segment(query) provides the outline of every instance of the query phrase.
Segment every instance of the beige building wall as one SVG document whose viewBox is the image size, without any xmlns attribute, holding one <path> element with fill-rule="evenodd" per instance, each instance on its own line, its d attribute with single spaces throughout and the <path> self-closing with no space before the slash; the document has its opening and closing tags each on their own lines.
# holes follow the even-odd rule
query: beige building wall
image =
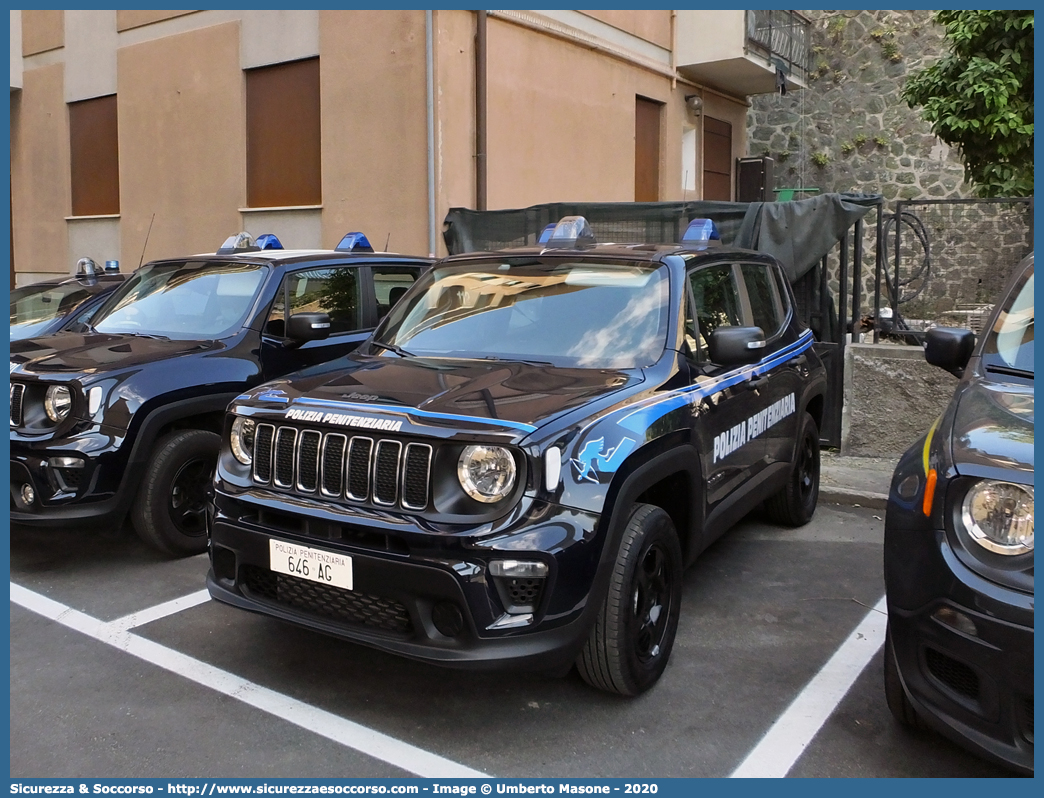
<svg viewBox="0 0 1044 798">
<path fill-rule="evenodd" d="M 424 11 L 104 11 L 19 11 L 20 39 L 12 39 L 12 76 L 21 66 L 23 89 L 12 86 L 11 111 L 14 249 L 20 284 L 35 274 L 64 272 L 85 252 L 118 257 L 126 270 L 137 266 L 150 227 L 145 259 L 213 250 L 234 231 L 275 232 L 291 247 L 333 247 L 348 230 L 363 230 L 377 246 L 410 254 L 429 251 L 427 74 Z M 684 96 L 695 93 L 704 98 L 704 114 L 732 123 L 734 155 L 744 153 L 746 102 L 694 85 L 672 69 L 677 17 L 669 10 L 563 11 L 489 11 L 487 33 L 487 192 L 489 208 L 509 208 L 554 201 L 631 201 L 634 197 L 635 98 L 639 96 L 661 103 L 660 199 L 698 199 L 702 183 L 702 118 L 686 108 Z M 316 55 L 320 56 L 322 204 L 303 209 L 246 209 L 245 69 Z M 440 225 L 450 207 L 476 206 L 475 11 L 433 11 L 435 228 L 438 254 L 444 254 Z M 68 102 L 114 93 L 118 100 L 121 214 L 103 219 L 70 218 Z"/>
<path fill-rule="evenodd" d="M 118 97 L 122 246 L 121 261 L 133 269 L 139 261 L 150 228 L 145 260 L 214 250 L 230 235 L 240 229 L 242 223 L 238 209 L 245 204 L 245 86 L 239 58 L 239 23 L 235 21 L 121 48 L 118 53 Z"/>
<path fill-rule="evenodd" d="M 364 231 L 375 248 L 382 248 L 390 233 L 389 248 L 402 253 L 426 253 L 428 249 L 425 15 L 423 11 L 321 11 L 320 21 L 320 61 L 322 118 L 323 246 L 333 247 L 347 231 Z"/>
<path fill-rule="evenodd" d="M 59 48 L 64 45 L 64 12 L 60 10 L 26 10 L 21 12 L 22 16 L 22 56 L 29 56 Z"/>
<path fill-rule="evenodd" d="M 71 200 L 69 154 L 68 115 L 64 99 L 63 79 L 64 67 L 60 64 L 23 71 L 23 91 L 11 94 L 11 146 L 12 220 L 15 260 L 19 272 L 18 285 L 51 277 L 66 270 L 67 256 L 67 234 L 65 218 L 69 213 Z"/>
</svg>

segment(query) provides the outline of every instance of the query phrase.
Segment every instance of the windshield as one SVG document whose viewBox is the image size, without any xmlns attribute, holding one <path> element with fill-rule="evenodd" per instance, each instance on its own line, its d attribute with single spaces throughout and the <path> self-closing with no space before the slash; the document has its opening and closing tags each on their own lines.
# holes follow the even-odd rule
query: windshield
<svg viewBox="0 0 1044 798">
<path fill-rule="evenodd" d="M 30 337 L 56 318 L 66 316 L 91 296 L 91 291 L 74 282 L 52 286 L 28 286 L 12 290 L 11 295 L 11 316 L 12 338 L 21 338 Z"/>
<path fill-rule="evenodd" d="M 993 327 L 989 332 L 982 351 L 983 360 L 987 368 L 1013 369 L 1027 373 L 1032 376 L 1034 372 L 1033 353 L 1034 319 L 1034 267 L 1030 265 L 1016 283 L 1007 297 Z"/>
<path fill-rule="evenodd" d="M 606 263 L 539 262 L 529 259 L 435 268 L 419 280 L 416 288 L 390 313 L 374 340 L 400 348 L 400 354 L 541 361 L 563 366 L 587 368 L 631 368 L 652 365 L 665 349 L 669 303 L 667 270 L 662 266 Z"/>
<path fill-rule="evenodd" d="M 201 340 L 222 338 L 240 329 L 262 284 L 266 266 L 221 262 L 190 261 L 148 265 L 134 273 L 117 293 L 107 301 L 92 321 L 92 327 L 99 332 L 155 335 L 180 340 Z"/>
</svg>

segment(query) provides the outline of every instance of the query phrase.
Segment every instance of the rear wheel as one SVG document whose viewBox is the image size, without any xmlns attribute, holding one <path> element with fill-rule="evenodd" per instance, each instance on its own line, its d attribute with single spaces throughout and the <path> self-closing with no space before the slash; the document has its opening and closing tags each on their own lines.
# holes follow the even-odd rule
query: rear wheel
<svg viewBox="0 0 1044 798">
<path fill-rule="evenodd" d="M 167 554 L 185 556 L 201 553 L 206 550 L 206 508 L 207 492 L 213 477 L 220 440 L 217 434 L 202 430 L 181 430 L 170 433 L 158 441 L 155 450 L 146 467 L 146 472 L 132 511 L 132 522 L 140 537 L 147 543 Z"/>
<path fill-rule="evenodd" d="M 886 701 L 892 715 L 900 724 L 911 728 L 924 729 L 924 725 L 906 694 L 899 672 L 889 627 L 886 633 L 886 639 L 884 649 L 884 682 Z"/>
<path fill-rule="evenodd" d="M 654 505 L 638 504 L 631 511 L 610 580 L 608 592 L 594 627 L 577 661 L 578 669 L 584 680 L 596 688 L 625 695 L 637 695 L 652 686 L 664 671 L 674 642 L 679 616 L 682 577 L 681 552 L 674 526 L 666 512 Z"/>
<path fill-rule="evenodd" d="M 820 469 L 819 433 L 815 421 L 810 414 L 804 412 L 790 475 L 785 486 L 765 502 L 766 510 L 774 522 L 793 527 L 802 526 L 811 520 L 817 507 L 819 490 Z"/>
</svg>

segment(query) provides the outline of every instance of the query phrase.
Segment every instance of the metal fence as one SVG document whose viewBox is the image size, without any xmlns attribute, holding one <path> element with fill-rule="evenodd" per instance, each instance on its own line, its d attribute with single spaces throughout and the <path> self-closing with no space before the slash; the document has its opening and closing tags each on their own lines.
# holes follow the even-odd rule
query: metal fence
<svg viewBox="0 0 1044 798">
<path fill-rule="evenodd" d="M 996 198 L 992 199 L 927 200 L 900 201 L 884 225 L 884 257 L 878 260 L 873 308 L 874 342 L 879 342 L 882 333 L 917 341 L 925 330 L 936 325 L 967 327 L 978 333 L 1010 272 L 1033 248 L 1033 198 Z"/>
</svg>

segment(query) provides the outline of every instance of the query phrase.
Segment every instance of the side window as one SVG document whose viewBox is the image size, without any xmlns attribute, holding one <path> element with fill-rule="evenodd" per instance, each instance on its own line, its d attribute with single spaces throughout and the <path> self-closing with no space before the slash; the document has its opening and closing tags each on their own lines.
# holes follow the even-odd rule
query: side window
<svg viewBox="0 0 1044 798">
<path fill-rule="evenodd" d="M 732 264 L 717 264 L 693 271 L 689 277 L 695 306 L 698 352 L 706 354 L 708 337 L 720 326 L 741 326 L 740 299 Z"/>
<path fill-rule="evenodd" d="M 389 311 L 401 298 L 420 275 L 421 267 L 387 266 L 374 265 L 371 268 L 379 318 L 383 318 Z"/>
<path fill-rule="evenodd" d="M 782 306 L 771 268 L 760 264 L 742 264 L 741 269 L 750 305 L 753 325 L 761 328 L 767 339 L 779 332 L 783 319 Z"/>
<path fill-rule="evenodd" d="M 356 267 L 341 267 L 309 270 L 287 274 L 273 305 L 265 329 L 266 334 L 283 337 L 285 330 L 286 309 L 285 305 L 288 288 L 290 308 L 289 315 L 297 313 L 320 312 L 329 314 L 331 321 L 331 335 L 360 329 L 358 273 Z"/>
</svg>

